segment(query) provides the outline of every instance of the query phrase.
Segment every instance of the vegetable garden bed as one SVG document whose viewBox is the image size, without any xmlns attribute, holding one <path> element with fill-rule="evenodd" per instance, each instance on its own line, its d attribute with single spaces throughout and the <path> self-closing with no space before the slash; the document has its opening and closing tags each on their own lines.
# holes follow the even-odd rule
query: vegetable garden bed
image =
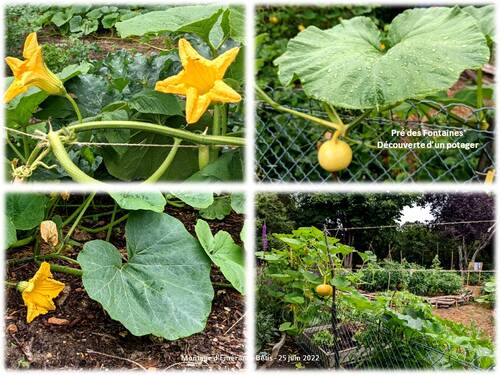
<svg viewBox="0 0 500 375">
<path fill-rule="evenodd" d="M 85 6 L 49 7 L 27 6 L 9 6 L 7 21 L 8 42 L 6 107 L 7 154 L 10 164 L 7 180 L 16 182 L 68 180 L 90 183 L 109 181 L 211 181 L 241 181 L 243 177 L 244 109 L 244 13 L 242 7 L 204 6 L 200 5 L 144 7 Z M 212 77 L 210 82 L 201 80 L 196 69 L 203 69 L 202 77 Z M 16 26 L 19 22 L 26 23 L 21 33 Z"/>
<path fill-rule="evenodd" d="M 8 368 L 87 368 L 91 369 L 144 368 L 148 369 L 183 368 L 235 369 L 244 367 L 244 276 L 242 258 L 243 215 L 236 213 L 241 211 L 234 194 L 231 207 L 230 195 L 187 194 L 180 200 L 172 195 L 162 202 L 157 193 L 131 194 L 114 194 L 114 199 L 108 196 L 53 195 L 49 197 L 37 195 L 9 194 L 7 204 L 8 219 L 14 223 L 17 240 L 9 246 L 6 273 L 7 285 L 18 289 L 8 288 L 5 321 L 7 340 L 6 359 Z M 40 298 L 41 282 L 62 285 L 57 293 L 51 296 L 54 300 L 43 302 Z M 52 275 L 42 282 L 42 269 L 49 261 Z M 120 265 L 109 266 L 110 257 L 116 257 Z M 96 245 L 100 252 L 92 254 Z M 198 207 L 189 206 L 186 201 Z"/>
</svg>

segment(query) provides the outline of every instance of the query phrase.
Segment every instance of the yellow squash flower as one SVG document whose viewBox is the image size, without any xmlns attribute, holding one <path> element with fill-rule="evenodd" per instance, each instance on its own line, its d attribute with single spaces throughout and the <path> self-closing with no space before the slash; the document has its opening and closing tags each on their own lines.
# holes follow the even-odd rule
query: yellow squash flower
<svg viewBox="0 0 500 375">
<path fill-rule="evenodd" d="M 34 276 L 28 281 L 22 281 L 18 283 L 17 288 L 22 294 L 23 301 L 27 307 L 27 322 L 29 323 L 39 315 L 44 314 L 56 308 L 53 299 L 58 296 L 60 292 L 64 289 L 65 284 L 53 279 L 52 273 L 50 271 L 50 264 L 44 261 Z"/>
<path fill-rule="evenodd" d="M 35 86 L 51 95 L 65 95 L 66 91 L 62 82 L 56 75 L 47 68 L 43 60 L 42 49 L 37 40 L 37 34 L 34 32 L 28 35 L 25 41 L 23 52 L 24 61 L 13 57 L 6 57 L 6 62 L 14 74 L 14 79 L 4 95 L 4 100 L 6 103 L 10 101 L 18 95 L 28 90 L 28 87 Z"/>
<path fill-rule="evenodd" d="M 162 81 L 156 83 L 155 90 L 165 93 L 177 94 L 186 96 L 186 120 L 188 124 L 196 123 L 207 109 L 211 103 L 235 103 L 241 101 L 241 96 L 223 81 L 224 74 L 239 52 L 239 48 L 233 48 L 227 51 L 213 60 L 209 60 L 200 55 L 191 45 L 186 39 L 179 39 L 179 54 L 183 68 L 179 74 L 169 77 Z"/>
</svg>

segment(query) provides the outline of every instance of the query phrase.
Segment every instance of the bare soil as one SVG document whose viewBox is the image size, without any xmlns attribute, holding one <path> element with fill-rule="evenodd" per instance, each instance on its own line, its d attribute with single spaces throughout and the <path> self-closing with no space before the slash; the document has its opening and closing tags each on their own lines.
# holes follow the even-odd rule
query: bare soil
<svg viewBox="0 0 500 375">
<path fill-rule="evenodd" d="M 133 52 L 142 53 L 147 55 L 154 52 L 167 51 L 175 47 L 169 40 L 163 37 L 156 37 L 146 42 L 138 38 L 124 38 L 124 39 L 110 33 L 105 34 L 101 33 L 87 36 L 81 38 L 81 41 L 88 44 L 95 43 L 99 46 L 99 51 L 93 52 L 88 56 L 89 60 L 97 60 L 105 57 L 108 53 L 118 51 L 124 49 Z M 38 39 L 41 44 L 48 43 L 52 43 L 63 47 L 69 44 L 70 42 L 67 37 L 59 34 L 52 33 L 46 30 L 39 31 Z"/>
<path fill-rule="evenodd" d="M 81 278 L 57 272 L 56 277 L 67 285 L 68 289 L 62 292 L 56 301 L 57 307 L 56 311 L 38 317 L 30 324 L 26 324 L 26 309 L 19 293 L 12 289 L 7 289 L 5 320 L 6 333 L 5 364 L 7 368 L 60 369 L 96 369 L 141 368 L 153 370 L 170 368 L 175 369 L 201 368 L 212 369 L 241 369 L 244 365 L 244 297 L 231 288 L 214 286 L 215 296 L 207 325 L 204 331 L 184 339 L 173 341 L 168 341 L 151 335 L 139 337 L 133 336 L 118 322 L 111 319 L 99 304 L 88 297 L 83 288 Z M 232 213 L 222 221 L 209 221 L 212 231 L 225 230 L 232 234 L 235 241 L 239 241 L 239 236 L 243 223 L 243 216 Z M 9 266 L 7 270 L 7 279 L 12 280 L 30 279 L 38 267 L 33 262 Z M 189 231 L 194 234 L 196 211 L 188 208 L 181 209 L 169 207 L 166 211 L 171 215 L 183 221 Z M 213 282 L 228 283 L 217 269 L 213 269 L 211 275 Z M 123 227 L 116 229 L 111 241 L 117 245 L 122 241 Z M 28 247 L 16 250 L 15 258 L 25 256 L 32 250 Z M 53 317 L 63 319 L 64 325 L 53 324 Z M 75 236 L 89 235 L 79 231 Z"/>
<path fill-rule="evenodd" d="M 434 309 L 434 314 L 446 319 L 469 326 L 472 324 L 479 328 L 482 332 L 493 340 L 495 339 L 495 324 L 494 319 L 495 313 L 494 309 L 489 308 L 481 304 L 475 303 L 444 309 Z"/>
</svg>

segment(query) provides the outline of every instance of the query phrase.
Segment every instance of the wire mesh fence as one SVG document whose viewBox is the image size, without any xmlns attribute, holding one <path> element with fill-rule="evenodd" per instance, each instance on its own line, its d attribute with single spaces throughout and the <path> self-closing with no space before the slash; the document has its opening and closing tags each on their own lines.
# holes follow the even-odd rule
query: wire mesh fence
<svg viewBox="0 0 500 375">
<path fill-rule="evenodd" d="M 416 102 L 410 100 L 383 117 L 366 118 L 349 132 L 347 139 L 353 150 L 353 161 L 347 169 L 335 174 L 324 171 L 319 165 L 317 159 L 317 147 L 325 138 L 325 130 L 305 120 L 275 110 L 263 103 L 259 103 L 257 110 L 256 159 L 257 180 L 265 182 L 327 182 L 331 181 L 346 182 L 478 182 L 483 180 L 487 171 L 495 167 L 494 154 L 494 129 L 483 120 L 493 116 L 494 107 L 475 108 L 461 103 L 442 104 L 428 99 Z M 305 107 L 298 103 L 294 109 L 323 118 L 327 118 L 317 101 L 310 100 Z M 406 144 L 421 144 L 413 148 L 402 148 Z M 344 123 L 352 120 L 356 116 L 346 116 Z"/>
<path fill-rule="evenodd" d="M 325 368 L 350 369 L 478 369 L 476 366 L 460 358 L 454 353 L 437 348 L 430 338 L 416 332 L 410 334 L 406 331 L 391 326 L 383 317 L 368 316 L 336 303 L 334 310 L 330 305 L 325 303 L 322 311 L 318 312 L 317 317 L 296 339 L 298 345 L 307 354 L 314 357 L 316 366 Z"/>
</svg>

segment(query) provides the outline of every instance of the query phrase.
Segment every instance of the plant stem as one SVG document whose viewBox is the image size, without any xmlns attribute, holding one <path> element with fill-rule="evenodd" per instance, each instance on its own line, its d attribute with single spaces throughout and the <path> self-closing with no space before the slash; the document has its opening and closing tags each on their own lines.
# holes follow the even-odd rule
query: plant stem
<svg viewBox="0 0 500 375">
<path fill-rule="evenodd" d="M 83 271 L 81 269 L 77 269 L 65 266 L 54 264 L 50 264 L 50 267 L 51 271 L 69 274 L 82 277 L 81 276 L 83 275 Z M 39 263 L 41 262 L 36 262 Z"/>
<path fill-rule="evenodd" d="M 113 226 L 110 226 L 108 229 L 106 236 L 106 241 L 109 242 L 111 237 Z M 116 213 L 117 209 L 117 205 L 115 201 L 115 204 L 113 212 L 111 218 L 111 222 L 114 222 L 115 220 Z"/>
<path fill-rule="evenodd" d="M 344 125 L 343 121 L 342 120 L 336 111 L 334 107 L 329 104 L 330 103 L 323 102 L 323 107 L 328 116 L 332 122 L 337 123 Z"/>
<path fill-rule="evenodd" d="M 217 145 L 240 146 L 245 146 L 245 139 L 240 137 L 220 136 L 213 136 L 193 133 L 189 131 L 156 124 L 136 121 L 94 121 L 66 126 L 66 130 L 78 132 L 100 129 L 124 129 L 139 130 L 190 141 L 197 144 Z"/>
<path fill-rule="evenodd" d="M 22 136 L 23 144 L 23 150 L 25 157 L 26 159 L 30 153 L 29 146 L 29 141 L 27 136 L 25 135 Z M 25 132 L 27 132 L 27 126 L 25 126 L 21 129 Z"/>
<path fill-rule="evenodd" d="M 34 235 L 32 235 L 25 238 L 18 240 L 14 243 L 9 246 L 9 249 L 11 249 L 24 246 L 32 242 L 34 238 Z"/>
<path fill-rule="evenodd" d="M 146 183 L 154 183 L 158 181 L 166 172 L 170 166 L 174 159 L 182 140 L 178 138 L 174 138 L 174 143 L 171 148 L 166 158 L 153 174 L 143 182 Z"/>
<path fill-rule="evenodd" d="M 67 93 L 64 96 L 71 104 L 77 116 L 79 124 L 80 123 L 82 123 L 83 119 L 81 113 L 77 104 L 71 96 Z"/>
<path fill-rule="evenodd" d="M 219 136 L 221 133 L 221 106 L 220 104 L 216 104 L 214 105 L 213 116 L 212 135 L 215 136 Z M 217 147 L 211 147 L 210 152 L 210 161 L 212 161 L 216 160 L 218 155 L 218 151 Z"/>
<path fill-rule="evenodd" d="M 230 288 L 234 289 L 233 285 L 229 284 L 231 283 L 216 282 L 212 282 L 212 285 L 215 286 L 222 288 Z"/>
<path fill-rule="evenodd" d="M 89 233 L 93 234 L 108 230 L 111 226 L 111 228 L 120 223 L 124 221 L 128 218 L 129 214 L 127 214 L 116 220 L 101 227 L 94 228 L 90 228 L 82 226 L 80 226 L 81 229 Z"/>
<path fill-rule="evenodd" d="M 222 136 L 226 136 L 227 131 L 228 119 L 228 108 L 227 104 L 222 104 L 221 107 L 221 134 Z"/>
<path fill-rule="evenodd" d="M 26 158 L 25 157 L 14 145 L 10 140 L 8 135 L 7 137 L 6 135 L 6 141 L 9 146 L 19 159 L 24 163 L 26 162 Z"/>
<path fill-rule="evenodd" d="M 33 249 L 34 259 L 37 259 L 40 253 L 40 243 L 39 238 L 36 238 L 35 244 Z"/>
<path fill-rule="evenodd" d="M 43 149 L 43 147 L 41 143 L 38 143 L 32 151 L 26 161 L 26 165 L 31 165 Z"/>
<path fill-rule="evenodd" d="M 210 40 L 211 39 L 207 39 L 206 42 L 209 47 L 211 51 L 212 57 L 215 59 L 218 55 L 216 47 L 213 44 Z"/>
<path fill-rule="evenodd" d="M 47 136 L 52 152 L 66 172 L 71 176 L 73 180 L 77 182 L 82 183 L 102 184 L 102 182 L 95 179 L 89 176 L 78 167 L 73 162 L 66 151 L 63 144 L 60 139 L 58 133 L 51 130 Z"/>
<path fill-rule="evenodd" d="M 5 285 L 12 288 L 16 288 L 17 284 L 17 282 L 15 282 L 5 281 Z"/>
<path fill-rule="evenodd" d="M 104 216 L 108 216 L 113 214 L 114 210 L 110 210 L 112 211 L 109 211 L 97 213 L 88 214 L 83 216 L 83 219 L 88 218 L 96 218 Z M 121 210 L 117 208 L 116 212 L 117 211 L 118 212 Z"/>
<path fill-rule="evenodd" d="M 59 259 L 67 261 L 67 262 L 79 265 L 79 264 L 76 260 L 66 256 L 59 254 L 55 253 L 51 253 L 43 256 L 38 257 L 38 259 L 45 259 L 43 260 L 50 259 Z"/>
<path fill-rule="evenodd" d="M 372 110 L 373 109 L 370 109 L 363 112 L 363 113 L 348 124 L 346 125 L 346 129 L 344 135 L 344 137 L 348 133 L 350 129 L 357 125 L 363 120 L 371 114 Z"/>
<path fill-rule="evenodd" d="M 83 206 L 79 213 L 70 229 L 66 234 L 66 235 L 64 239 L 61 243 L 57 252 L 58 254 L 60 251 L 68 241 L 79 223 L 85 212 L 87 208 L 88 208 L 96 194 L 95 192 L 90 194 L 84 202 Z"/>
<path fill-rule="evenodd" d="M 86 202 L 85 203 L 85 199 L 77 208 L 78 209 L 74 210 L 72 214 L 62 223 L 62 227 L 64 227 L 74 220 L 74 219 L 78 214 L 84 206 Z"/>
<path fill-rule="evenodd" d="M 342 132 L 344 131 L 344 126 L 341 124 L 332 122 L 319 118 L 315 116 L 311 115 L 282 106 L 274 101 L 260 88 L 256 85 L 256 90 L 260 97 L 268 104 L 274 109 L 279 111 L 288 113 L 315 123 L 319 125 L 327 128 L 330 130 L 338 130 Z"/>
<path fill-rule="evenodd" d="M 483 108 L 484 104 L 483 97 L 483 91 L 482 87 L 483 75 L 482 68 L 480 68 L 476 70 L 476 95 L 477 99 L 476 104 L 477 109 Z M 480 110 L 480 120 L 483 121 L 484 119 L 484 112 Z"/>
</svg>

